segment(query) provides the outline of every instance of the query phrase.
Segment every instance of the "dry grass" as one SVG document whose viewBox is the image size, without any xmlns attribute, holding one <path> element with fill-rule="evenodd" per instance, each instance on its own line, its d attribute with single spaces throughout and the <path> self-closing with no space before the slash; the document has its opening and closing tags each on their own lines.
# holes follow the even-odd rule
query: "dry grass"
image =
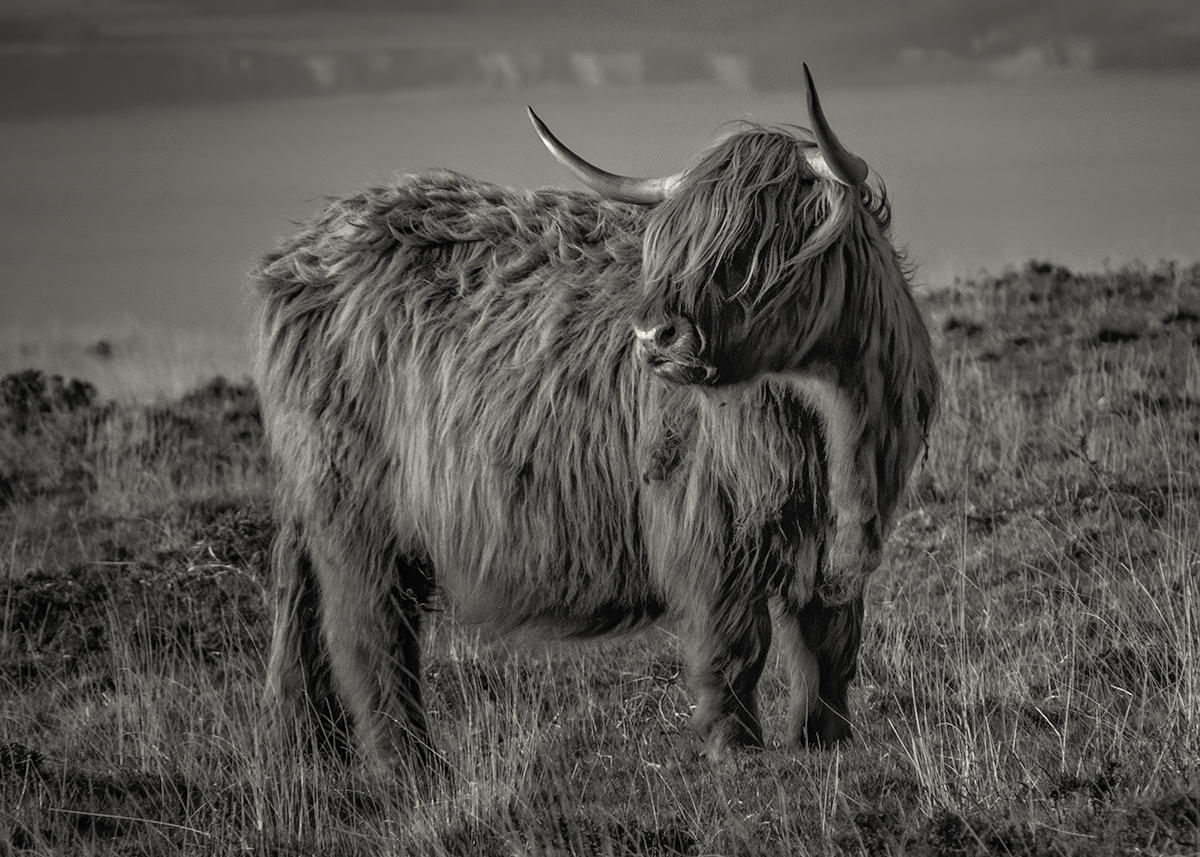
<svg viewBox="0 0 1200 857">
<path fill-rule="evenodd" d="M 240 381 L 250 375 L 251 355 L 247 338 L 236 333 L 207 330 L 170 329 L 132 322 L 95 325 L 57 325 L 44 329 L 0 328 L 0 377 L 31 368 L 62 377 L 84 379 L 96 387 L 102 399 L 128 403 L 176 399 L 217 375 Z"/>
<path fill-rule="evenodd" d="M 377 781 L 363 768 L 262 750 L 256 708 L 266 630 L 263 609 L 269 473 L 244 389 L 217 386 L 175 403 L 61 408 L 19 437 L 5 424 L 7 502 L 0 530 L 0 853 L 511 854 L 1195 854 L 1200 783 L 1200 695 L 1196 679 L 1200 623 L 1200 268 L 1128 269 L 1084 277 L 1050 266 L 1032 266 L 927 297 L 947 383 L 943 412 L 885 564 L 872 583 L 859 683 L 851 699 L 859 741 L 846 751 L 794 754 L 777 745 L 715 769 L 699 762 L 687 725 L 689 701 L 669 629 L 581 647 L 490 641 L 435 616 L 429 634 L 426 674 L 431 722 L 453 774 L 418 801 L 406 783 Z M 762 684 L 768 735 L 782 734 L 785 687 L 772 670 Z"/>
</svg>

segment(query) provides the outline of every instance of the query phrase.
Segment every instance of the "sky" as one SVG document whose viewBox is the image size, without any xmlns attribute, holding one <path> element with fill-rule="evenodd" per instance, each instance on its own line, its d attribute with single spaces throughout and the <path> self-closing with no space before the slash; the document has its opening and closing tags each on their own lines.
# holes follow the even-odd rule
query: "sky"
<svg viewBox="0 0 1200 857">
<path fill-rule="evenodd" d="M 344 195 L 407 170 L 443 166 L 503 184 L 576 186 L 539 147 L 523 114 L 530 102 L 566 141 L 600 164 L 634 175 L 676 171 L 731 119 L 804 123 L 798 63 L 810 63 L 836 131 L 882 176 L 894 200 L 896 238 L 917 262 L 920 282 L 935 286 L 1037 257 L 1087 269 L 1163 257 L 1195 260 L 1200 241 L 1196 139 L 1200 138 L 1200 69 L 1188 63 L 1187 35 L 1200 36 L 1186 4 L 1140 3 L 1135 33 L 1130 3 L 1052 4 L 918 2 L 923 21 L 871 0 L 847 4 L 804 4 L 805 16 L 771 14 L 780 3 L 699 3 L 681 23 L 680 2 L 461 4 L 457 13 L 365 11 L 357 15 L 227 15 L 187 11 L 184 4 L 142 4 L 134 15 L 117 2 L 85 4 L 92 14 L 20 15 L 13 0 L 0 4 L 0 73 L 20 84 L 0 90 L 0 193 L 1 325 L 31 326 L 134 318 L 187 327 L 237 328 L 245 319 L 246 272 L 260 254 L 331 195 Z"/>
</svg>

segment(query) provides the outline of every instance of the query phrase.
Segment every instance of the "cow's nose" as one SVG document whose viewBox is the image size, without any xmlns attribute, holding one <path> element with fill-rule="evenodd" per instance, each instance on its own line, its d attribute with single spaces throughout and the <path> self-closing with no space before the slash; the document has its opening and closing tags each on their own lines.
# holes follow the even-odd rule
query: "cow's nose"
<svg viewBox="0 0 1200 857">
<path fill-rule="evenodd" d="M 703 359 L 704 342 L 699 330 L 688 318 L 676 317 L 652 327 L 634 326 L 636 358 L 644 362 L 651 371 L 663 378 L 679 383 L 697 383 L 711 381 L 716 370 Z"/>
<path fill-rule="evenodd" d="M 669 348 L 679 336 L 680 326 L 674 321 L 661 324 L 651 328 L 634 327 L 635 336 L 642 345 L 658 348 Z"/>
<path fill-rule="evenodd" d="M 654 344 L 657 332 L 661 326 L 649 328 L 642 328 L 635 325 L 634 330 L 635 335 L 639 343 L 645 346 Z"/>
</svg>

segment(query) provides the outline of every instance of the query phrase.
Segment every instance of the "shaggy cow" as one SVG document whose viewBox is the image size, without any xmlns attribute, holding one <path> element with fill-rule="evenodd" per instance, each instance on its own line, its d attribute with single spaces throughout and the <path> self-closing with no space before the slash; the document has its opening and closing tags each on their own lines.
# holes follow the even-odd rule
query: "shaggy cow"
<svg viewBox="0 0 1200 857">
<path fill-rule="evenodd" d="M 828 127 L 806 69 L 812 141 L 791 131 L 748 125 L 714 146 L 691 168 L 670 178 L 634 179 L 603 172 L 567 150 L 530 111 L 536 129 L 553 154 L 598 192 L 508 190 L 447 171 L 426 172 L 332 203 L 258 268 L 259 390 L 279 470 L 273 637 L 265 697 L 279 718 L 326 727 L 346 712 L 373 757 L 390 767 L 426 763 L 431 749 L 421 695 L 419 637 L 423 610 L 437 591 L 467 620 L 581 636 L 641 626 L 665 614 L 679 619 L 697 703 L 694 722 L 709 757 L 763 741 L 755 694 L 775 625 L 790 680 L 789 737 L 795 745 L 848 740 L 847 686 L 855 674 L 863 607 L 862 593 L 935 410 L 938 384 L 927 331 L 913 301 L 904 264 L 888 239 L 890 211 L 884 191 L 867 187 L 867 165 L 841 145 Z"/>
</svg>

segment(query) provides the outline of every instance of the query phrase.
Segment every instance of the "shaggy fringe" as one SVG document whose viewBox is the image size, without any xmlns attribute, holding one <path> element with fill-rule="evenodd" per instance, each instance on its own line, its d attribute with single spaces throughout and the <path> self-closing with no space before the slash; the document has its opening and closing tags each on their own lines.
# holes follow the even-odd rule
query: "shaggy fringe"
<svg viewBox="0 0 1200 857">
<path fill-rule="evenodd" d="M 881 183 L 879 193 L 864 186 L 858 198 L 844 185 L 817 179 L 804 155 L 816 145 L 784 129 L 742 123 L 742 130 L 710 149 L 687 173 L 687 190 L 662 203 L 648 227 L 645 242 L 645 287 L 648 292 L 678 291 L 681 311 L 694 315 L 711 289 L 714 273 L 732 269 L 741 276 L 728 284 L 733 291 L 724 299 L 743 298 L 753 306 L 775 290 L 792 288 L 805 271 L 805 264 L 824 253 L 837 236 L 844 234 L 858 202 L 886 234 L 890 226 L 890 205 Z"/>
</svg>

